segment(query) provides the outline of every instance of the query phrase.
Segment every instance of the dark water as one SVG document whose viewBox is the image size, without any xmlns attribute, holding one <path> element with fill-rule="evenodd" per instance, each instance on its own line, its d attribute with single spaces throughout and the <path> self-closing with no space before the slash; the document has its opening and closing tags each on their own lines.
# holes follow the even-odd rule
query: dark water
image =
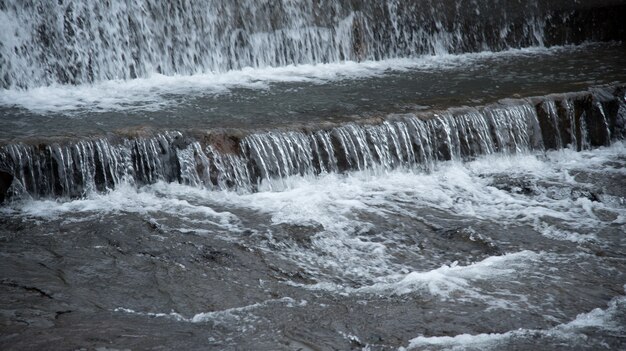
<svg viewBox="0 0 626 351">
<path fill-rule="evenodd" d="M 243 128 L 264 129 L 307 124 L 317 126 L 326 122 L 358 121 L 372 116 L 381 117 L 387 114 L 453 107 L 482 105 L 506 98 L 534 96 L 584 90 L 591 86 L 626 81 L 626 61 L 623 44 L 593 44 L 588 46 L 491 53 L 427 57 L 419 59 L 343 66 L 294 68 L 284 71 L 250 72 L 244 77 L 230 75 L 199 77 L 195 80 L 177 79 L 137 83 L 133 81 L 100 87 L 66 87 L 44 88 L 27 92 L 5 91 L 0 93 L 5 106 L 0 106 L 0 142 L 17 141 L 27 138 L 38 140 L 54 137 L 77 137 L 144 128 L 160 131 L 164 129 L 187 130 L 206 130 L 214 128 Z M 25 107 L 8 108 L 7 104 L 18 103 Z M 296 82 L 306 79 L 313 82 Z M 292 81 L 280 83 L 275 80 Z"/>
</svg>

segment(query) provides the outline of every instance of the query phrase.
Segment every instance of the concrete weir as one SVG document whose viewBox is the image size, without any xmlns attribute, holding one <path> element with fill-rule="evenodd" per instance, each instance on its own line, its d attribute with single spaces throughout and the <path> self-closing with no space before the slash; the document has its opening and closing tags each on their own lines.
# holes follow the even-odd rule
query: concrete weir
<svg viewBox="0 0 626 351">
<path fill-rule="evenodd" d="M 0 350 L 369 350 L 626 350 L 626 0 L 0 0 Z"/>
<path fill-rule="evenodd" d="M 125 81 L 157 75 L 169 76 L 224 73 L 248 69 L 409 58 L 573 44 L 626 39 L 626 3 L 621 0 L 581 1 L 466 1 L 462 0 L 380 1 L 331 0 L 294 2 L 223 1 L 205 2 L 199 0 L 167 2 L 148 0 L 112 5 L 100 1 L 56 2 L 44 11 L 36 1 L 8 0 L 0 2 L 0 13 L 7 18 L 6 31 L 15 37 L 0 43 L 0 88 L 16 96 L 37 88 L 81 86 L 115 79 Z M 185 127 L 159 128 L 154 132 L 111 133 L 98 137 L 87 137 L 84 131 L 62 140 L 6 138 L 0 148 L 0 196 L 13 198 L 26 194 L 36 197 L 77 197 L 114 188 L 121 183 L 150 184 L 161 180 L 211 188 L 255 191 L 264 180 L 296 175 L 382 168 L 413 167 L 429 169 L 434 162 L 453 159 L 462 160 L 489 153 L 555 149 L 570 146 L 578 150 L 607 144 L 624 136 L 624 87 L 612 86 L 582 92 L 502 101 L 491 105 L 488 98 L 479 106 L 381 115 L 344 123 L 330 123 L 327 118 L 308 126 L 297 125 L 282 129 L 216 129 L 214 124 L 205 131 Z M 8 94 L 4 110 L 27 135 L 40 135 L 29 126 L 39 123 L 42 134 L 50 121 L 35 112 L 27 118 Z M 134 120 L 124 115 L 115 120 L 122 124 Z M 535 94 L 554 91 L 554 87 Z"/>
<path fill-rule="evenodd" d="M 508 99 L 483 106 L 451 108 L 439 111 L 421 111 L 414 113 L 393 114 L 360 122 L 343 123 L 269 130 L 225 130 L 148 132 L 144 131 L 90 139 L 55 141 L 38 140 L 35 144 L 13 143 L 0 147 L 0 167 L 3 171 L 2 197 L 26 194 L 36 197 L 81 197 L 93 191 L 105 191 L 123 183 L 139 185 L 163 181 L 219 189 L 232 189 L 240 191 L 255 191 L 263 180 L 299 175 L 383 168 L 411 167 L 428 171 L 438 161 L 467 160 L 480 155 L 498 152 L 513 153 L 569 147 L 579 150 L 608 145 L 613 141 L 623 139 L 626 132 L 626 91 L 623 86 L 596 87 L 586 91 L 518 99 Z"/>
<path fill-rule="evenodd" d="M 626 5 L 623 0 L 581 1 L 509 1 L 419 0 L 405 1 L 391 0 L 369 1 L 343 0 L 258 2 L 253 0 L 235 1 L 177 1 L 164 3 L 154 0 L 128 2 L 115 6 L 95 0 L 76 2 L 56 2 L 43 9 L 39 1 L 5 0 L 0 3 L 0 10 L 8 17 L 16 20 L 7 22 L 5 31 L 15 33 L 15 39 L 0 45 L 0 88 L 31 88 L 56 84 L 81 84 L 113 79 L 130 79 L 147 77 L 152 74 L 179 75 L 235 70 L 247 67 L 259 68 L 297 64 L 312 64 L 345 61 L 376 60 L 424 55 L 484 51 L 499 51 L 511 48 L 573 44 L 589 41 L 623 40 L 626 34 L 623 24 L 626 13 Z"/>
</svg>

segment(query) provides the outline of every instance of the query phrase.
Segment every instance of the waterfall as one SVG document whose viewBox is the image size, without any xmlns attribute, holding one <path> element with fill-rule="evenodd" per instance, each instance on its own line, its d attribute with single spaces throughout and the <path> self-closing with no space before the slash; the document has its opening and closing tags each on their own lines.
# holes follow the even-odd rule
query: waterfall
<svg viewBox="0 0 626 351">
<path fill-rule="evenodd" d="M 588 9 L 582 4 L 546 4 L 538 0 L 523 1 L 427 0 L 277 0 L 273 1 L 245 0 L 141 0 L 133 1 L 111 0 L 65 0 L 51 1 L 29 0 L 0 0 L 0 88 L 31 88 L 55 84 L 77 84 L 116 79 L 131 79 L 155 74 L 182 75 L 274 66 L 368 60 L 525 47 L 529 46 L 570 43 L 593 39 L 616 39 L 622 34 L 618 17 L 600 13 L 597 8 Z M 588 26 L 580 23 L 605 23 Z"/>
<path fill-rule="evenodd" d="M 13 180 L 9 195 L 80 197 L 93 192 L 107 191 L 123 183 L 137 186 L 162 181 L 220 190 L 255 191 L 264 181 L 292 176 L 364 170 L 390 170 L 399 168 L 431 170 L 437 162 L 449 160 L 464 161 L 480 155 L 495 153 L 516 153 L 559 148 L 567 146 L 577 149 L 610 144 L 612 138 L 623 137 L 626 114 L 626 102 L 623 87 L 612 89 L 597 89 L 590 92 L 567 94 L 508 101 L 476 108 L 467 107 L 419 114 L 390 115 L 379 124 L 361 124 L 351 123 L 314 131 L 259 131 L 241 137 L 217 136 L 212 139 L 230 139 L 233 145 L 226 146 L 224 142 L 203 142 L 182 132 L 170 132 L 149 136 L 118 138 L 99 138 L 74 142 L 31 145 L 22 143 L 5 145 L 0 148 L 0 173 L 9 174 Z"/>
</svg>

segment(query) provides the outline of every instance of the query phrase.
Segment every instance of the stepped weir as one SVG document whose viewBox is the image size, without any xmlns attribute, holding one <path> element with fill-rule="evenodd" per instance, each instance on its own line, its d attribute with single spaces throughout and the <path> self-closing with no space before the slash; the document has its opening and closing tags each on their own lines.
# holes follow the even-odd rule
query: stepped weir
<svg viewBox="0 0 626 351">
<path fill-rule="evenodd" d="M 306 65 L 429 57 L 456 54 L 623 39 L 626 31 L 620 20 L 626 16 L 626 3 L 608 0 L 575 2 L 563 1 L 411 1 L 391 0 L 369 1 L 255 1 L 185 0 L 166 2 L 147 0 L 133 2 L 105 1 L 59 1 L 46 5 L 38 1 L 4 0 L 0 2 L 0 15 L 4 28 L 0 37 L 0 87 L 6 94 L 69 86 L 85 86 L 113 80 L 147 79 L 155 75 L 175 76 Z M 624 88 L 616 84 L 583 92 L 511 100 L 479 106 L 384 114 L 350 122 L 266 130 L 262 128 L 239 129 L 196 126 L 193 130 L 173 128 L 151 132 L 108 133 L 99 137 L 74 137 L 57 140 L 27 138 L 0 142 L 0 196 L 12 198 L 24 195 L 39 197 L 82 197 L 93 191 L 106 191 L 124 183 L 140 185 L 163 181 L 217 189 L 255 192 L 264 181 L 298 175 L 407 167 L 429 170 L 436 161 L 465 159 L 496 152 L 510 153 L 571 147 L 579 150 L 608 144 L 624 135 Z M 3 110 L 5 114 L 21 118 L 21 111 Z"/>
<path fill-rule="evenodd" d="M 626 349 L 626 0 L 0 0 L 0 350 L 507 350 Z"/>
<path fill-rule="evenodd" d="M 429 170 L 436 161 L 467 160 L 477 156 L 498 152 L 513 153 L 569 147 L 579 150 L 608 145 L 614 140 L 622 139 L 626 130 L 626 90 L 621 86 L 595 88 L 590 91 L 504 101 L 479 107 L 452 108 L 441 111 L 422 111 L 418 113 L 391 115 L 366 123 L 347 123 L 325 128 L 260 131 L 238 130 L 174 131 L 132 137 L 120 136 L 30 145 L 25 143 L 11 144 L 0 147 L 0 168 L 13 182 L 11 188 L 4 181 L 3 186 L 10 193 L 23 193 L 38 197 L 55 196 L 70 197 L 83 196 L 92 191 L 104 191 L 125 183 L 141 185 L 164 181 L 222 190 L 255 191 L 263 181 L 298 175 L 316 175 L 321 173 L 372 170 L 388 170 L 405 167 Z"/>
<path fill-rule="evenodd" d="M 156 0 L 127 1 L 69 1 L 43 2 L 35 0 L 2 0 L 0 4 L 0 19 L 4 23 L 0 38 L 0 88 L 31 88 L 54 84 L 79 84 L 106 80 L 148 77 L 155 73 L 166 75 L 187 75 L 211 72 L 223 72 L 250 67 L 256 68 L 338 62 L 346 60 L 359 61 L 483 51 L 498 51 L 511 48 L 573 44 L 589 41 L 621 40 L 626 35 L 622 20 L 626 14 L 626 4 L 617 0 L 585 1 L 559 1 L 387 0 L 358 1 L 354 0 L 265 1 L 181 0 L 164 2 Z"/>
</svg>

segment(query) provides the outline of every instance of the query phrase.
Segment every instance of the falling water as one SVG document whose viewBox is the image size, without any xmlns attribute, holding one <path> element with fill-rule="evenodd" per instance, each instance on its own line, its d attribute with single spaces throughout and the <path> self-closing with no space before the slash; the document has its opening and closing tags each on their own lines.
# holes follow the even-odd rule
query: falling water
<svg viewBox="0 0 626 351">
<path fill-rule="evenodd" d="M 575 42 L 603 34 L 601 29 L 580 27 L 568 6 L 552 4 L 553 8 L 536 0 L 503 5 L 496 1 L 418 1 L 396 0 L 359 1 L 345 0 L 295 1 L 291 0 L 267 1 L 180 0 L 163 2 L 155 0 L 127 1 L 70 1 L 2 0 L 0 6 L 0 88 L 30 88 L 54 84 L 76 84 L 107 80 L 146 77 L 154 74 L 181 75 L 236 70 L 245 67 L 262 67 L 367 60 L 513 48 Z"/>
<path fill-rule="evenodd" d="M 623 41 L 626 36 L 626 0 L 0 0 L 0 334 L 0 349 L 23 350 L 56 348 L 105 349 L 474 349 L 626 349 L 626 265 L 624 227 L 626 223 L 626 61 Z"/>
<path fill-rule="evenodd" d="M 624 118 L 624 100 L 600 90 L 593 93 L 547 97 L 535 105 L 530 100 L 520 100 L 478 108 L 452 109 L 426 115 L 407 114 L 390 116 L 380 124 L 347 124 L 328 129 L 312 131 L 273 131 L 252 133 L 240 139 L 235 150 L 221 150 L 210 143 L 204 144 L 179 132 L 162 133 L 152 137 L 125 138 L 118 141 L 103 138 L 66 143 L 36 146 L 19 143 L 6 145 L 0 149 L 0 169 L 6 169 L 15 177 L 12 192 L 40 196 L 83 196 L 91 192 L 112 189 L 122 183 L 142 185 L 159 181 L 174 182 L 214 189 L 234 189 L 240 191 L 253 191 L 264 181 L 298 175 L 308 175 L 355 170 L 389 170 L 399 168 L 416 168 L 429 171 L 437 161 L 466 160 L 482 155 L 496 153 L 516 153 L 568 146 L 579 148 L 610 143 L 612 130 L 621 130 L 616 121 Z"/>
</svg>

